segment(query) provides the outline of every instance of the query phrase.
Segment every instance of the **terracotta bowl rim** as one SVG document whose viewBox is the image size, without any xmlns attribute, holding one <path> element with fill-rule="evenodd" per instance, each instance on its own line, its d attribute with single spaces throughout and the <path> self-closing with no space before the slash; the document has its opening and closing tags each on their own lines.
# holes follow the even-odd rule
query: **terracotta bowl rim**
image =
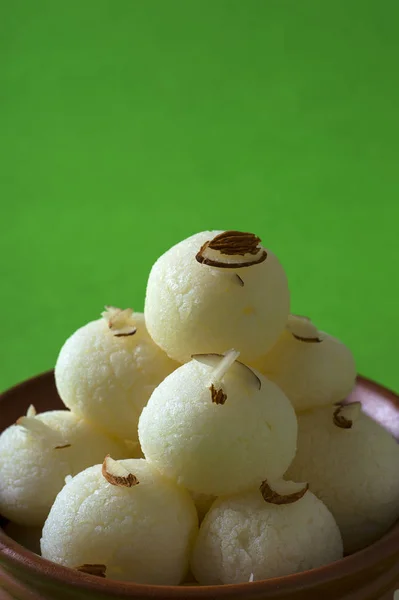
<svg viewBox="0 0 399 600">
<path fill-rule="evenodd" d="M 316 580 L 318 585 L 340 579 L 344 576 L 354 575 L 391 556 L 393 547 L 399 547 L 399 522 L 382 537 L 371 545 L 355 553 L 321 567 L 285 576 L 249 583 L 202 586 L 170 586 L 143 584 L 98 578 L 54 563 L 35 554 L 8 537 L 0 527 L 0 568 L 5 567 L 7 571 L 15 569 L 21 573 L 26 570 L 33 575 L 45 577 L 49 583 L 73 585 L 77 589 L 107 593 L 121 593 L 124 597 L 140 598 L 144 596 L 161 599 L 167 598 L 205 598 L 216 594 L 220 597 L 238 597 L 244 593 L 247 597 L 274 589 L 284 590 L 305 589 L 312 586 Z M 359 374 L 357 379 L 361 386 L 377 393 L 397 405 L 399 411 L 398 395 L 391 390 Z M 0 403 L 17 390 L 21 391 L 26 387 L 38 381 L 53 378 L 54 370 L 49 370 L 17 384 L 0 394 Z"/>
</svg>

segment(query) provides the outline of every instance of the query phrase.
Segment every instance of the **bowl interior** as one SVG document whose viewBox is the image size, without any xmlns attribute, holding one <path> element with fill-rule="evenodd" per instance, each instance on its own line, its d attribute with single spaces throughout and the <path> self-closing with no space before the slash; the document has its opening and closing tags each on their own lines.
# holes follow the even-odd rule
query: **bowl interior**
<svg viewBox="0 0 399 600">
<path fill-rule="evenodd" d="M 54 595 L 39 596 L 45 598 L 72 598 L 79 589 L 79 597 L 94 598 L 157 598 L 161 600 L 184 598 L 270 598 L 308 600 L 320 598 L 380 598 L 383 596 L 342 595 L 338 592 L 342 587 L 354 591 L 357 584 L 362 586 L 374 575 L 396 571 L 392 576 L 399 582 L 399 526 L 398 525 L 372 546 L 327 566 L 289 576 L 256 583 L 222 586 L 184 587 L 149 586 L 101 579 L 65 568 L 45 560 L 19 545 L 0 529 L 0 564 L 10 573 L 29 581 L 31 590 L 37 584 L 39 589 L 45 578 L 46 584 L 60 590 Z M 64 408 L 56 389 L 53 370 L 28 380 L 0 395 L 0 432 L 12 424 L 25 413 L 30 404 L 34 404 L 38 412 Z M 399 400 L 396 394 L 364 378 L 358 377 L 357 386 L 347 402 L 360 401 L 366 413 L 380 423 L 399 440 Z M 69 596 L 65 585 L 74 590 Z M 5 582 L 9 575 L 3 574 Z M 0 586 L 2 581 L 2 575 L 0 570 Z"/>
</svg>

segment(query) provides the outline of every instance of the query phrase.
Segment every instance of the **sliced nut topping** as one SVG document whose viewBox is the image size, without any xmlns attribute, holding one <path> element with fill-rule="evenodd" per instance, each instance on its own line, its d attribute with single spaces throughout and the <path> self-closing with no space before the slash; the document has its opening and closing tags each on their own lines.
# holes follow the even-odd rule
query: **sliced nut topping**
<svg viewBox="0 0 399 600">
<path fill-rule="evenodd" d="M 311 322 L 311 319 L 308 317 L 304 315 L 300 315 L 292 313 L 291 313 L 288 320 L 290 321 L 291 318 L 303 320 L 310 322 Z"/>
<path fill-rule="evenodd" d="M 71 447 L 71 444 L 70 443 L 66 443 L 62 445 L 58 445 L 53 449 L 62 449 L 66 448 Z"/>
<path fill-rule="evenodd" d="M 247 267 L 261 263 L 267 258 L 267 253 L 265 249 L 260 246 L 260 238 L 251 233 L 235 231 L 230 230 L 217 235 L 215 238 L 204 243 L 197 254 L 196 259 L 199 263 L 210 266 L 222 268 L 238 268 Z M 225 257 L 237 257 L 235 261 Z"/>
<path fill-rule="evenodd" d="M 300 336 L 293 334 L 292 334 L 294 338 L 295 338 L 300 341 L 308 343 L 320 343 L 323 341 L 319 338 L 304 338 Z"/>
<path fill-rule="evenodd" d="M 110 455 L 107 455 L 104 460 L 102 467 L 102 474 L 105 479 L 112 485 L 123 487 L 132 487 L 139 484 L 137 477 L 118 462 L 111 458 Z"/>
<path fill-rule="evenodd" d="M 361 412 L 361 402 L 355 402 L 345 405 L 341 405 L 336 408 L 333 414 L 333 423 L 338 427 L 344 429 L 351 429 L 353 425 L 353 422 L 357 419 Z"/>
<path fill-rule="evenodd" d="M 225 404 L 228 395 L 223 392 L 222 388 L 215 388 L 214 384 L 211 384 L 211 387 L 209 388 L 211 392 L 212 402 L 216 404 L 221 405 Z"/>
<path fill-rule="evenodd" d="M 37 412 L 33 404 L 31 404 L 28 408 L 26 413 L 26 417 L 35 417 L 37 414 Z"/>
<path fill-rule="evenodd" d="M 62 445 L 66 443 L 61 434 L 57 431 L 53 429 L 39 419 L 32 417 L 22 416 L 16 421 L 16 425 L 23 427 L 27 431 L 36 435 L 46 440 L 56 446 L 58 445 Z"/>
<path fill-rule="evenodd" d="M 106 565 L 102 564 L 84 564 L 75 568 L 77 571 L 96 576 L 104 578 L 106 577 Z"/>
<path fill-rule="evenodd" d="M 232 349 L 226 352 L 217 363 L 214 367 L 211 376 L 211 382 L 220 382 L 235 362 L 238 357 L 239 357 L 240 353 Z"/>
<path fill-rule="evenodd" d="M 211 378 L 213 382 L 218 382 L 227 371 L 226 367 L 228 364 L 228 368 L 236 369 L 237 373 L 246 378 L 248 384 L 254 386 L 259 390 L 261 389 L 261 381 L 252 369 L 243 363 L 235 359 L 232 364 L 230 361 L 233 355 L 229 353 L 235 352 L 237 351 L 231 350 L 224 354 L 225 355 L 215 353 L 203 354 L 195 354 L 191 356 L 192 359 L 214 368 Z M 222 366 L 222 360 L 229 355 L 231 358 L 224 364 L 223 369 L 226 369 L 222 375 L 220 370 L 219 373 L 215 370 Z"/>
<path fill-rule="evenodd" d="M 211 249 L 220 251 L 222 254 L 235 256 L 249 254 L 255 255 L 258 253 L 259 249 L 260 238 L 253 233 L 243 232 L 233 230 L 229 230 L 217 235 L 214 239 L 209 242 L 209 248 Z"/>
<path fill-rule="evenodd" d="M 319 343 L 323 341 L 320 338 L 318 330 L 308 317 L 304 317 L 296 315 L 291 314 L 289 316 L 286 328 L 293 336 L 297 340 L 308 343 Z"/>
<path fill-rule="evenodd" d="M 241 287 L 245 287 L 243 286 L 245 285 L 243 279 L 237 274 L 235 274 L 235 276 L 239 283 Z"/>
<path fill-rule="evenodd" d="M 101 313 L 102 317 L 106 320 L 108 327 L 115 337 L 122 337 L 134 335 L 137 330 L 137 328 L 134 323 L 133 314 L 133 310 L 129 308 L 123 310 L 112 306 L 105 306 L 106 310 Z"/>
<path fill-rule="evenodd" d="M 251 573 L 249 578 L 248 582 L 254 582 L 254 573 Z"/>
<path fill-rule="evenodd" d="M 260 490 L 262 495 L 265 501 L 272 504 L 281 505 L 290 504 L 295 502 L 301 499 L 305 495 L 309 488 L 309 484 L 305 484 L 305 486 L 301 489 L 296 492 L 286 495 L 280 494 L 272 489 L 266 480 L 261 483 Z"/>
</svg>

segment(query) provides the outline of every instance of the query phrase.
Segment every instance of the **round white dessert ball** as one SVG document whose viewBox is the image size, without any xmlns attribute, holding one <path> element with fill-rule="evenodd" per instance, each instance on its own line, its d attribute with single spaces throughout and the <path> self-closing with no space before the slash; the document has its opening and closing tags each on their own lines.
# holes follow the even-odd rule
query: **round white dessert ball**
<svg viewBox="0 0 399 600">
<path fill-rule="evenodd" d="M 256 368 L 279 386 L 292 402 L 297 412 L 318 406 L 331 404 L 341 401 L 347 397 L 355 386 L 356 376 L 356 365 L 351 351 L 339 340 L 317 329 L 308 318 L 290 315 L 285 329 L 277 342 L 269 352 L 253 364 Z"/>
<path fill-rule="evenodd" d="M 361 411 L 360 405 L 356 403 L 341 409 L 334 407 L 322 407 L 298 415 L 298 450 L 287 476 L 309 482 L 310 488 L 328 507 L 334 516 L 342 533 L 345 552 L 350 553 L 369 545 L 387 531 L 399 516 L 399 446 L 390 433 L 385 430 Z"/>
<path fill-rule="evenodd" d="M 155 387 L 178 366 L 152 340 L 148 334 L 143 314 L 109 307 L 101 319 L 89 323 L 78 330 L 66 341 L 60 352 L 55 369 L 56 384 L 59 394 L 65 405 L 77 414 L 101 428 L 105 431 L 122 438 L 137 440 L 137 426 L 140 413 Z"/>
<path fill-rule="evenodd" d="M 122 442 L 111 438 L 95 429 L 79 417 L 66 410 L 57 410 L 19 419 L 18 424 L 10 426 L 0 435 L 0 513 L 13 522 L 29 526 L 42 526 L 55 498 L 64 485 L 66 476 L 75 474 L 89 466 L 100 462 L 108 452 L 124 459 L 128 454 L 128 450 Z"/>
<path fill-rule="evenodd" d="M 194 548 L 191 560 L 191 569 L 196 579 L 203 585 L 234 584 L 284 576 L 318 567 L 340 559 L 343 553 L 341 536 L 337 525 L 332 515 L 325 505 L 301 484 L 297 484 L 290 481 L 280 481 L 273 484 L 274 497 L 273 501 L 289 503 L 275 504 L 265 500 L 260 490 L 253 491 L 217 499 L 203 521 Z"/>
<path fill-rule="evenodd" d="M 103 466 L 97 465 L 82 472 L 67 483 L 56 499 L 43 529 L 41 544 L 42 556 L 59 564 L 92 573 L 90 566 L 101 569 L 106 578 L 149 584 L 176 585 L 182 582 L 188 570 L 189 557 L 198 529 L 198 520 L 194 504 L 188 492 L 162 476 L 143 459 L 115 461 L 107 458 Z"/>
<path fill-rule="evenodd" d="M 202 355 L 181 366 L 164 380 L 153 393 L 140 418 L 139 425 L 139 436 L 144 456 L 165 475 L 172 478 L 191 491 L 216 496 L 233 493 L 259 485 L 263 479 L 280 477 L 286 471 L 294 456 L 296 448 L 297 422 L 294 410 L 290 402 L 277 386 L 259 374 L 233 359 L 238 353 L 227 353 L 225 357 L 218 355 Z"/>
<path fill-rule="evenodd" d="M 193 353 L 222 352 L 227 348 L 233 347 L 240 351 L 243 362 L 249 362 L 261 356 L 274 344 L 284 327 L 289 313 L 289 290 L 285 273 L 275 254 L 259 245 L 260 240 L 252 234 L 237 232 L 206 231 L 197 234 L 175 245 L 160 257 L 152 267 L 147 286 L 145 305 L 145 317 L 149 333 L 158 345 L 170 356 L 181 363 L 189 361 Z"/>
</svg>

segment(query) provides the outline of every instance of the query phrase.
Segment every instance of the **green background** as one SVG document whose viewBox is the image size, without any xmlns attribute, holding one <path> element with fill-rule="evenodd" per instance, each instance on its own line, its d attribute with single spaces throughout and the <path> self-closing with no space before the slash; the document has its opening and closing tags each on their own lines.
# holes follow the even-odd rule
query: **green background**
<svg viewBox="0 0 399 600">
<path fill-rule="evenodd" d="M 2 0 L 0 11 L 0 280 L 1 284 L 0 389 L 53 366 L 63 341 L 74 329 L 98 316 L 105 303 L 142 309 L 147 275 L 156 257 L 176 241 L 205 228 L 235 229 L 255 231 L 283 262 L 290 280 L 293 312 L 307 314 L 323 329 L 343 339 L 354 351 L 360 372 L 398 391 L 399 385 L 398 271 L 399 125 L 399 3 L 395 0 L 193 0 L 67 0 Z"/>
</svg>

